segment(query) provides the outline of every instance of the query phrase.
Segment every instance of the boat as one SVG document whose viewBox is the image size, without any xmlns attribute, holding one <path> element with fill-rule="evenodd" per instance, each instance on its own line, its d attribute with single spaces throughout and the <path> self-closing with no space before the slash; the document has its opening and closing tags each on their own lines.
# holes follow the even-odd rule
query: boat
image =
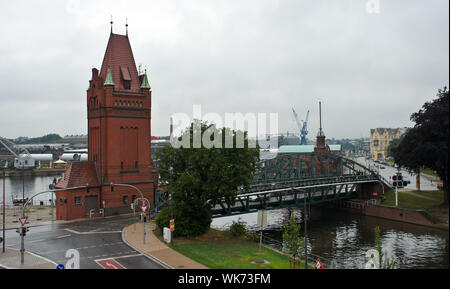
<svg viewBox="0 0 450 289">
<path fill-rule="evenodd" d="M 15 196 L 12 200 L 14 206 L 23 206 L 27 201 L 28 203 L 28 198 L 22 199 L 24 198 L 17 198 L 17 196 Z"/>
</svg>

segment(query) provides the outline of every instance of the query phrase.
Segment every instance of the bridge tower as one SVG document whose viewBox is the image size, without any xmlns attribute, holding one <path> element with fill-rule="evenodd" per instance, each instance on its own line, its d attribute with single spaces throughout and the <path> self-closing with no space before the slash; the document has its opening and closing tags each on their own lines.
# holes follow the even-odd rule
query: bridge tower
<svg viewBox="0 0 450 289">
<path fill-rule="evenodd" d="M 106 215 L 130 212 L 130 206 L 136 197 L 140 197 L 139 193 L 133 189 L 117 186 L 113 192 L 110 187 L 110 182 L 132 184 L 140 189 L 148 200 L 153 204 L 154 194 L 156 188 L 157 174 L 152 162 L 151 155 L 151 90 L 146 71 L 140 75 L 136 66 L 127 31 L 126 35 L 113 34 L 111 26 L 111 31 L 100 71 L 92 67 L 92 75 L 87 92 L 88 144 L 89 160 L 83 164 L 74 161 L 66 172 L 65 179 L 70 179 L 57 185 L 62 188 L 77 185 L 85 186 L 90 178 L 89 190 L 82 195 L 77 191 L 66 192 L 67 206 L 67 212 L 61 213 L 62 219 L 70 219 L 82 217 L 92 210 L 97 213 L 102 208 Z M 77 210 L 69 209 L 73 204 L 74 197 L 81 205 Z M 85 171 L 83 176 L 79 171 Z M 88 172 L 89 176 L 84 176 Z"/>
<path fill-rule="evenodd" d="M 326 145 L 325 140 L 325 135 L 322 129 L 321 114 L 321 103 L 319 100 L 319 116 L 320 124 L 319 131 L 317 135 L 316 141 L 316 145 L 314 149 L 314 152 L 322 153 L 326 153 L 330 152 L 330 149 L 328 145 Z"/>
</svg>

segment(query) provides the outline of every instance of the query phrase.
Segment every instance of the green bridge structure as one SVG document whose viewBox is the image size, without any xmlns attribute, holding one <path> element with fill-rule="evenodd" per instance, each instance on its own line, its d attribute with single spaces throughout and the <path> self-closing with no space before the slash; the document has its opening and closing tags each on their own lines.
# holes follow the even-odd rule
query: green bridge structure
<svg viewBox="0 0 450 289">
<path fill-rule="evenodd" d="M 261 161 L 261 167 L 255 172 L 252 183 L 246 188 L 239 188 L 236 196 L 229 198 L 223 198 L 211 207 L 212 218 L 251 213 L 260 210 L 272 210 L 276 209 L 302 206 L 306 204 L 312 204 L 349 199 L 356 199 L 367 200 L 372 198 L 374 193 L 378 195 L 384 194 L 384 190 L 391 187 L 388 181 L 383 178 L 376 172 L 358 163 L 339 154 L 327 153 L 291 153 L 287 154 L 278 154 L 275 158 Z M 156 203 L 162 204 L 167 201 L 167 192 L 163 192 L 155 196 Z"/>
</svg>

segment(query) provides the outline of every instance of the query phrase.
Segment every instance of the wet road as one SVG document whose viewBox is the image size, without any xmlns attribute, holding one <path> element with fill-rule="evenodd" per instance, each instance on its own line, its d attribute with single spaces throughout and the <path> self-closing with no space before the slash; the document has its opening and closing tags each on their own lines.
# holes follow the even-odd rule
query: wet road
<svg viewBox="0 0 450 289">
<path fill-rule="evenodd" d="M 25 250 L 43 256 L 59 264 L 66 265 L 71 256 L 66 257 L 67 250 L 72 249 L 78 250 L 80 257 L 80 269 L 96 269 L 105 268 L 101 265 L 109 262 L 101 262 L 101 260 L 111 260 L 110 263 L 116 262 L 121 264 L 123 268 L 132 269 L 163 269 L 163 267 L 136 251 L 131 247 L 122 241 L 122 235 L 121 230 L 126 226 L 134 223 L 135 218 L 127 216 L 119 216 L 108 218 L 102 218 L 71 223 L 50 225 L 31 227 L 25 238 Z M 15 229 L 6 231 L 6 246 L 12 248 L 20 249 L 20 237 Z"/>
<path fill-rule="evenodd" d="M 397 173 L 397 169 L 392 166 L 382 165 L 385 169 L 380 169 L 374 166 L 380 166 L 380 164 L 376 163 L 371 160 L 367 160 L 363 158 L 358 158 L 353 160 L 355 160 L 361 164 L 374 170 L 380 172 L 378 173 L 386 179 L 386 180 L 391 181 L 390 178 Z M 437 190 L 437 182 L 432 182 L 426 177 L 422 174 L 420 177 L 420 184 L 421 190 Z M 416 185 L 416 174 L 407 172 L 406 170 L 399 170 L 405 178 L 411 182 L 408 185 L 405 189 L 412 190 L 417 190 Z"/>
</svg>

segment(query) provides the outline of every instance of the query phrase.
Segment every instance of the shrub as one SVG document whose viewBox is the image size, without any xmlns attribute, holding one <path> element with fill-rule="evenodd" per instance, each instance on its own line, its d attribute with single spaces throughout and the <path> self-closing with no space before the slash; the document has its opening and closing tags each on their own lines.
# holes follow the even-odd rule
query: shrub
<svg viewBox="0 0 450 289">
<path fill-rule="evenodd" d="M 233 236 L 237 237 L 238 236 L 242 236 L 246 234 L 246 222 L 242 221 L 239 217 L 238 221 L 233 221 L 233 222 L 229 229 L 232 235 Z"/>
<path fill-rule="evenodd" d="M 173 218 L 175 219 L 175 229 L 173 233 L 173 237 L 184 236 L 188 237 L 197 236 L 206 233 L 210 226 L 211 220 L 210 212 L 205 208 L 196 208 L 192 206 L 185 206 L 181 208 L 174 208 L 173 212 L 174 214 Z M 161 209 L 155 219 L 155 221 L 160 231 L 162 232 L 164 227 L 169 227 L 169 223 L 171 218 L 171 211 L 170 207 L 165 207 Z"/>
</svg>

